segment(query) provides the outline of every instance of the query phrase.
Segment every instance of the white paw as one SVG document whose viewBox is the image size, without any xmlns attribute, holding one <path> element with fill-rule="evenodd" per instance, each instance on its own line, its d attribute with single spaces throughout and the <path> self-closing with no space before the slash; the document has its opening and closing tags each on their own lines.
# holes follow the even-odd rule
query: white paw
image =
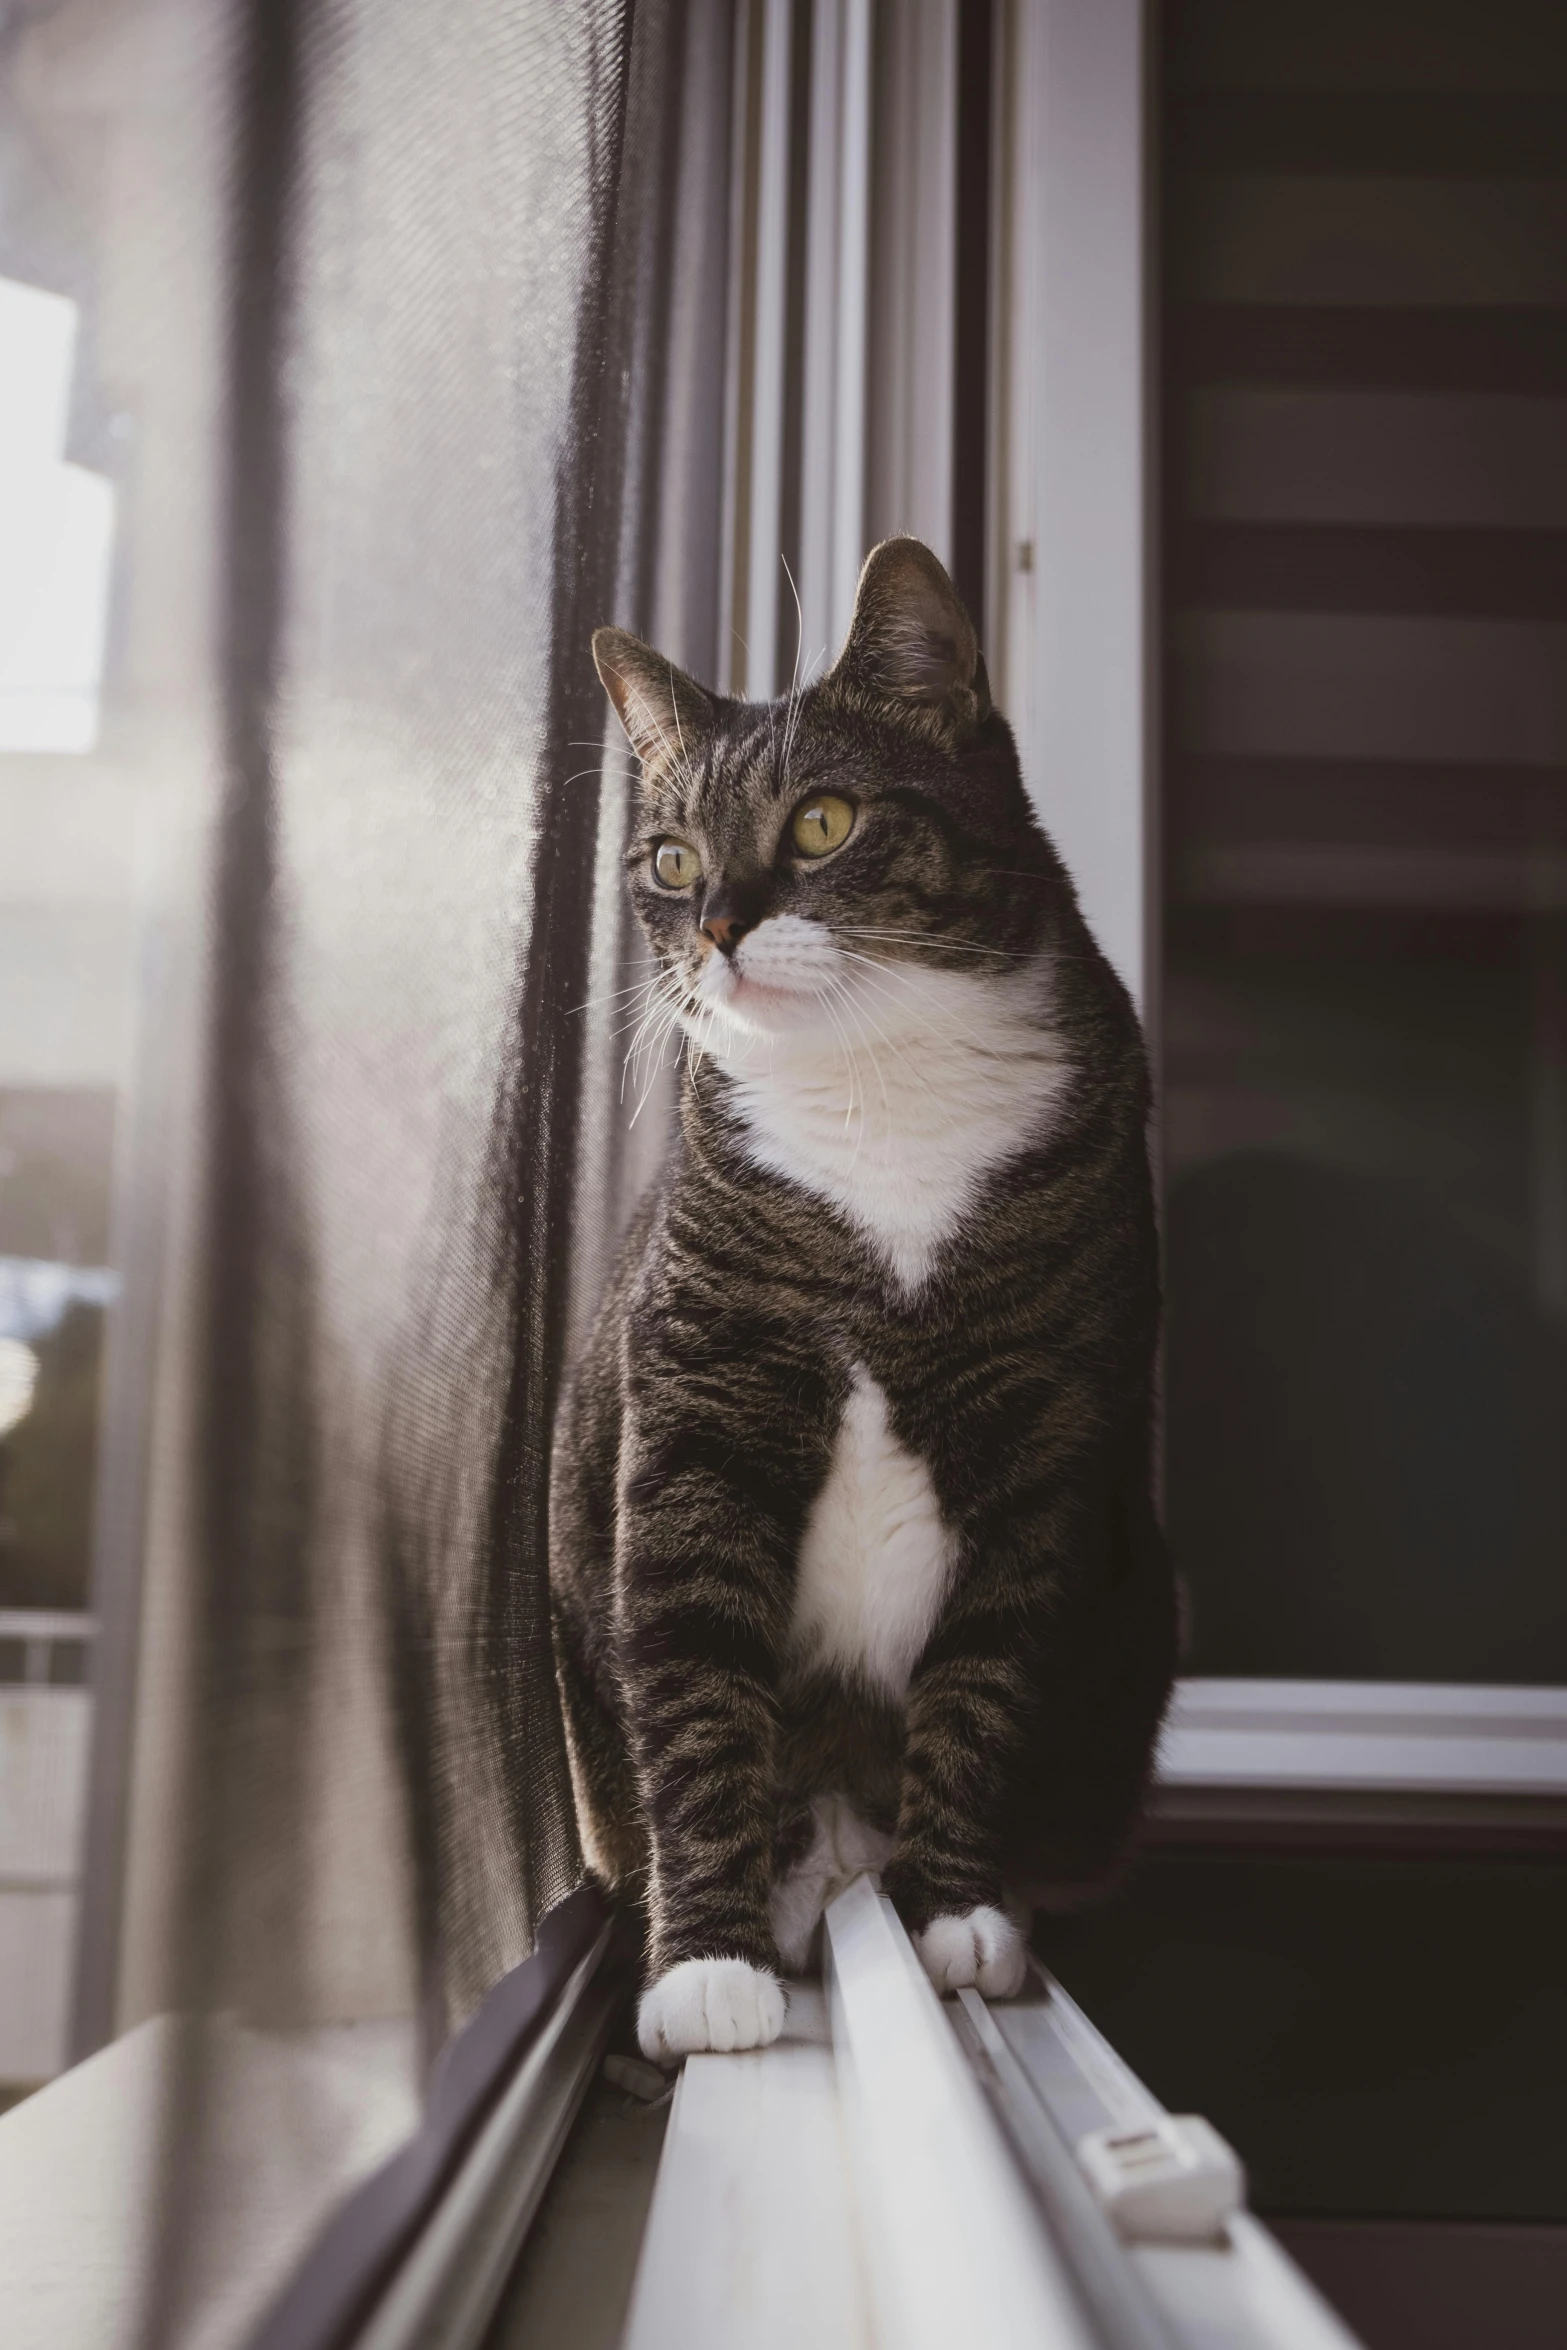
<svg viewBox="0 0 1567 2350">
<path fill-rule="evenodd" d="M 1001 1910 L 982 1905 L 962 1915 L 941 1916 L 912 1938 L 928 1977 L 940 1995 L 972 1986 L 987 1998 L 1010 1998 L 1021 1989 L 1026 1971 L 1026 1944 L 1017 1924 Z"/>
<path fill-rule="evenodd" d="M 666 2064 L 688 2054 L 705 2051 L 728 2052 L 766 2046 L 777 2038 L 785 2020 L 785 1996 L 774 1975 L 741 1959 L 699 1958 L 677 1963 L 644 1992 L 638 2010 L 638 2040 L 646 2058 Z"/>
</svg>

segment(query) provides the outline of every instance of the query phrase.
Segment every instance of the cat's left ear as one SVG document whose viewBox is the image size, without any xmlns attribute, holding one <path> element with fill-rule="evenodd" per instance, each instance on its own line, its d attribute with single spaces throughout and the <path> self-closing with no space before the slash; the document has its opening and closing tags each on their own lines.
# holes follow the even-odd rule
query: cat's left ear
<svg viewBox="0 0 1567 2350">
<path fill-rule="evenodd" d="M 834 674 L 853 679 L 885 699 L 946 712 L 961 723 L 978 724 L 991 708 L 988 680 L 973 624 L 945 568 L 924 542 L 906 536 L 885 540 L 868 555 L 861 573 L 848 637 Z"/>
<path fill-rule="evenodd" d="M 631 744 L 645 768 L 664 760 L 677 767 L 685 764 L 692 749 L 710 729 L 715 715 L 712 699 L 693 679 L 637 637 L 615 627 L 601 627 L 593 634 L 592 649 L 597 671 Z"/>
</svg>

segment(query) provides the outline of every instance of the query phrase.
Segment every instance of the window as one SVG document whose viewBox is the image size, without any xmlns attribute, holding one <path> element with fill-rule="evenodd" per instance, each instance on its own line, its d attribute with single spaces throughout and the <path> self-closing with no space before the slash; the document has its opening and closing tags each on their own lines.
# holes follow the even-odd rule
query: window
<svg viewBox="0 0 1567 2350">
<path fill-rule="evenodd" d="M 1207 1674 L 1499 1683 L 1567 1682 L 1559 1565 L 1567 1552 L 1567 1199 L 1563 853 L 1567 840 L 1567 344 L 1562 341 L 1567 51 L 1555 20 L 1505 6 L 1429 49 L 1398 10 L 1288 17 L 1175 7 L 1166 25 L 1162 346 L 1165 478 L 1164 1123 L 1169 1249 L 1168 1521 L 1191 1586 L 1192 1669 Z"/>
</svg>

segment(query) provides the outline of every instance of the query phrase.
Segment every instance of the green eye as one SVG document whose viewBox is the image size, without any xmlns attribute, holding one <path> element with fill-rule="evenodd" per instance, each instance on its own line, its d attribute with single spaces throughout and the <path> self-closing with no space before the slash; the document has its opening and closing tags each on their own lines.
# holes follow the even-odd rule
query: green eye
<svg viewBox="0 0 1567 2350">
<path fill-rule="evenodd" d="M 701 878 L 701 863 L 697 852 L 689 844 L 674 838 L 665 838 L 655 845 L 652 860 L 655 876 L 661 885 L 672 890 L 682 890 L 690 887 Z"/>
<path fill-rule="evenodd" d="M 848 836 L 854 821 L 854 808 L 847 800 L 832 794 L 818 794 L 801 803 L 791 818 L 791 834 L 796 850 L 808 857 L 821 857 L 838 848 Z"/>
</svg>

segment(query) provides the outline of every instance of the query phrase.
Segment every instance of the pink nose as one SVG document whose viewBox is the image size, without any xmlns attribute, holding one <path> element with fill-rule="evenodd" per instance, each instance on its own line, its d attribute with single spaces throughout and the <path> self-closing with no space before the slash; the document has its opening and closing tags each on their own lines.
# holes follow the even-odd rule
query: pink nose
<svg viewBox="0 0 1567 2350">
<path fill-rule="evenodd" d="M 720 951 L 727 955 L 732 954 L 743 936 L 751 925 L 736 916 L 720 914 L 705 916 L 700 925 L 702 931 Z"/>
</svg>

